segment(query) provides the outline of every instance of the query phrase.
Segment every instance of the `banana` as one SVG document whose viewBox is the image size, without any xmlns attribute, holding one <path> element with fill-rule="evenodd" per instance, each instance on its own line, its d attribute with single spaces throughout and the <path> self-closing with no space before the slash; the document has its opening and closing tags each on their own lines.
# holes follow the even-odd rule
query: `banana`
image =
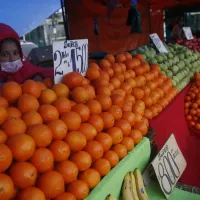
<svg viewBox="0 0 200 200">
<path fill-rule="evenodd" d="M 122 188 L 122 200 L 135 200 L 133 199 L 132 188 L 132 182 L 129 174 L 128 172 L 125 176 Z"/>
<path fill-rule="evenodd" d="M 145 189 L 142 176 L 140 171 L 139 169 L 135 169 L 134 173 L 136 185 L 137 191 L 138 197 L 139 195 L 139 200 L 149 200 L 149 197 L 148 197 L 146 192 Z"/>
<path fill-rule="evenodd" d="M 106 198 L 106 200 L 116 200 L 116 199 L 113 195 L 109 194 Z"/>
<path fill-rule="evenodd" d="M 132 187 L 131 186 L 132 190 L 133 200 L 139 200 L 139 198 L 137 192 L 135 178 L 133 173 L 131 172 L 130 171 L 129 175 L 131 179 L 131 183 Z"/>
</svg>

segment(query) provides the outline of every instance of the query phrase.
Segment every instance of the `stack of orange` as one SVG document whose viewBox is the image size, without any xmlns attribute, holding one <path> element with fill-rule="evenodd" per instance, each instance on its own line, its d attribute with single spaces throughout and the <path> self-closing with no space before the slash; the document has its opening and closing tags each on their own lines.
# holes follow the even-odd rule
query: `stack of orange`
<svg viewBox="0 0 200 200">
<path fill-rule="evenodd" d="M 42 82 L 35 82 L 28 79 L 22 86 L 15 82 L 9 82 L 5 84 L 1 90 L 0 103 L 0 200 L 15 199 L 26 200 L 34 199 L 41 200 L 50 199 L 61 200 L 65 199 L 78 200 L 85 198 L 89 194 L 89 190 L 95 187 L 107 173 L 138 144 L 147 133 L 149 124 L 148 120 L 157 115 L 173 99 L 177 92 L 176 88 L 172 88 L 171 80 L 167 79 L 165 75 L 161 74 L 159 66 L 155 65 L 151 67 L 146 63 L 142 63 L 141 55 L 138 55 L 134 58 L 128 53 L 116 55 L 116 59 L 113 55 L 107 55 L 99 64 L 91 63 L 87 71 L 86 78 L 77 72 L 72 72 L 64 76 L 62 83 L 54 85 L 52 79 L 46 79 Z"/>
<path fill-rule="evenodd" d="M 189 127 L 192 128 L 193 131 L 199 134 L 200 132 L 200 119 L 199 121 L 200 113 L 200 73 L 196 73 L 194 77 L 194 81 L 191 86 L 185 98 L 185 102 L 184 104 L 185 110 L 185 114 Z"/>
</svg>

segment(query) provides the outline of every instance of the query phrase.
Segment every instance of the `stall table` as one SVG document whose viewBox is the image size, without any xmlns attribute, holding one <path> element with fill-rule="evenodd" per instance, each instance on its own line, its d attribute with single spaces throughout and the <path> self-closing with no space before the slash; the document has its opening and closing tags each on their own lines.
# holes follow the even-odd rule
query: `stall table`
<svg viewBox="0 0 200 200">
<path fill-rule="evenodd" d="M 155 130 L 156 134 L 155 138 L 155 142 L 159 150 L 160 150 L 167 140 L 172 133 L 174 134 L 178 144 L 185 158 L 187 163 L 187 167 L 184 172 L 182 176 L 180 181 L 184 182 L 183 183 L 195 186 L 200 187 L 200 139 L 199 135 L 192 133 L 188 128 L 186 120 L 184 114 L 184 98 L 190 86 L 190 84 L 184 89 L 183 89 L 171 103 L 155 118 L 150 121 L 151 127 Z"/>
</svg>

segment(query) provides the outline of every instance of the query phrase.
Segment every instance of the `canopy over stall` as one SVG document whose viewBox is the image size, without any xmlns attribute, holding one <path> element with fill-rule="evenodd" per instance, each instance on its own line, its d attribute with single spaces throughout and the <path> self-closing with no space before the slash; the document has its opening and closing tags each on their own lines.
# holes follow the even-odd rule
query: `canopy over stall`
<svg viewBox="0 0 200 200">
<path fill-rule="evenodd" d="M 0 19 L 0 23 L 4 23 L 9 25 L 16 30 L 19 35 L 22 36 L 27 33 L 34 29 L 38 26 L 48 17 L 56 11 L 61 8 L 61 5 L 60 0 L 30 0 L 21 0 L 15 1 L 5 0 L 1 0 Z"/>
</svg>

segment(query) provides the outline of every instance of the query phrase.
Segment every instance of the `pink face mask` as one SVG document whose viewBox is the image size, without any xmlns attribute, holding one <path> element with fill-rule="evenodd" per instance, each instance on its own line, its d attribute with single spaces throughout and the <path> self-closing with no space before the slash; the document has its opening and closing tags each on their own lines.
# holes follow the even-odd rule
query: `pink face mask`
<svg viewBox="0 0 200 200">
<path fill-rule="evenodd" d="M 1 70 L 8 73 L 16 73 L 23 65 L 22 61 L 21 60 L 20 58 L 19 60 L 18 60 L 11 62 L 2 62 L 0 63 L 1 67 Z"/>
</svg>

